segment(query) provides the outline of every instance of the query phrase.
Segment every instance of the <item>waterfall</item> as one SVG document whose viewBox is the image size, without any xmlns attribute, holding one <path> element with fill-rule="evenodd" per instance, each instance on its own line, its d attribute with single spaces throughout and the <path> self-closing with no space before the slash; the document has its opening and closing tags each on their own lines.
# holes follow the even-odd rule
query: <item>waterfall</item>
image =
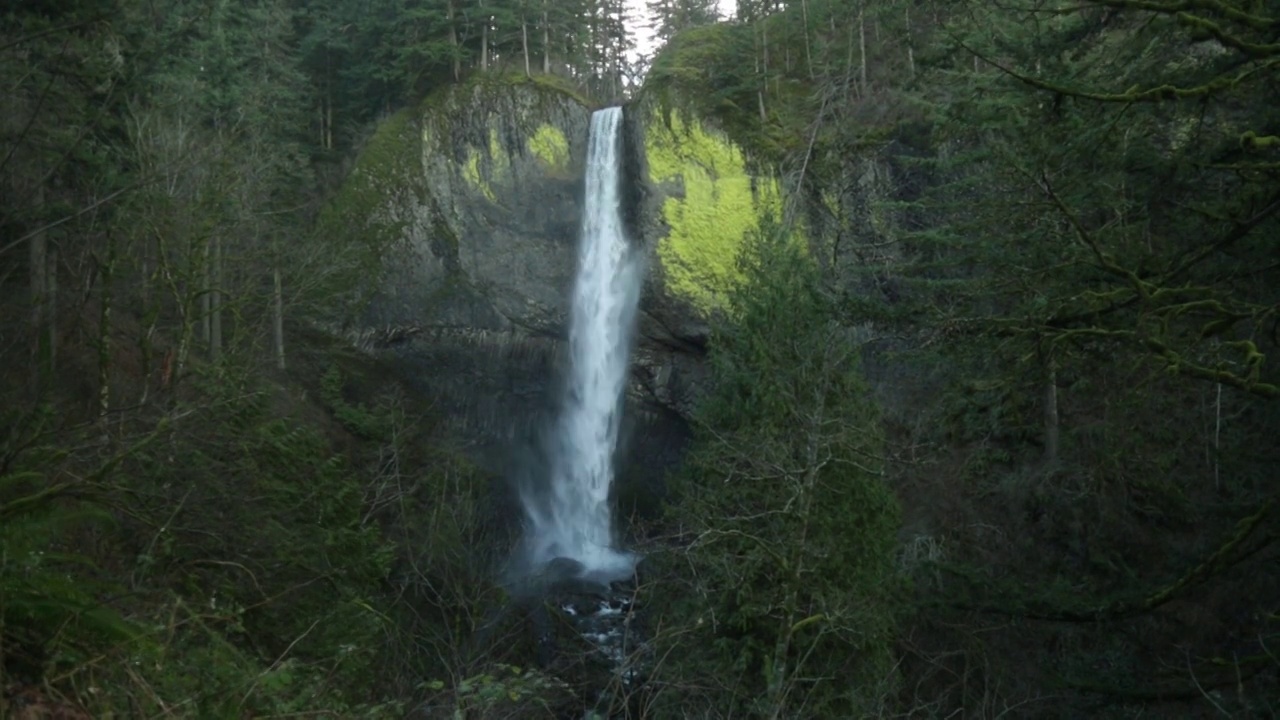
<svg viewBox="0 0 1280 720">
<path fill-rule="evenodd" d="M 563 402 L 551 446 L 550 477 L 540 492 L 525 492 L 523 499 L 529 522 L 525 539 L 530 567 L 537 568 L 563 557 L 581 564 L 580 573 L 610 581 L 630 574 L 634 557 L 615 548 L 609 503 L 613 457 L 618 440 L 622 400 L 629 367 L 629 358 L 643 263 L 625 238 L 620 210 L 620 133 L 623 109 L 615 107 L 596 111 L 591 119 L 585 186 L 585 204 L 570 318 L 570 363 Z"/>
</svg>

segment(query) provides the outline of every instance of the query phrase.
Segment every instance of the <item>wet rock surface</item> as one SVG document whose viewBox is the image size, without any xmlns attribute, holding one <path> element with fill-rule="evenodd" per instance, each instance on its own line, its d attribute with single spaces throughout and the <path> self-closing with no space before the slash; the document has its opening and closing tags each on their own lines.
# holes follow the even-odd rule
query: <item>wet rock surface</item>
<svg viewBox="0 0 1280 720">
<path fill-rule="evenodd" d="M 574 672 L 588 688 L 598 717 L 607 717 L 620 710 L 615 699 L 627 696 L 643 684 L 649 659 L 646 653 L 646 644 L 638 621 L 637 584 L 634 576 L 610 582 L 582 573 L 581 564 L 567 558 L 559 558 L 550 564 L 541 606 L 546 614 L 541 623 L 536 622 L 540 659 L 548 669 L 563 671 L 573 667 Z"/>
</svg>

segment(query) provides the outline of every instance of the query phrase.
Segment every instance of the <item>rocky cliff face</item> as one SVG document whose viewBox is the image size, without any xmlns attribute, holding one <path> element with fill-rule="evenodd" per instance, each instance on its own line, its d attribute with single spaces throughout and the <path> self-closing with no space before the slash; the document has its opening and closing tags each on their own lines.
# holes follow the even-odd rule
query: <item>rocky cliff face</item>
<svg viewBox="0 0 1280 720">
<path fill-rule="evenodd" d="M 533 337 L 555 337 L 563 326 L 581 203 L 581 180 L 589 110 L 572 95 L 545 83 L 488 78 L 449 88 L 384 123 L 361 156 L 329 215 L 342 225 L 333 229 L 380 248 L 382 260 L 376 292 L 361 322 L 374 326 L 413 326 L 513 333 Z"/>
<path fill-rule="evenodd" d="M 400 356 L 413 378 L 442 403 L 445 416 L 480 447 L 510 445 L 553 412 L 564 347 L 582 206 L 582 182 L 591 107 L 571 92 L 543 79 L 487 77 L 446 89 L 385 122 L 360 156 L 354 171 L 326 213 L 321 227 L 373 247 L 382 259 L 375 291 L 357 325 L 368 345 Z M 649 248 L 650 262 L 643 294 L 627 424 L 632 471 L 649 474 L 672 461 L 688 432 L 684 422 L 701 377 L 709 317 L 722 306 L 721 292 L 736 273 L 734 261 L 742 236 L 779 197 L 776 182 L 751 173 L 740 151 L 722 134 L 689 115 L 646 100 L 627 108 L 625 213 L 633 240 Z"/>
</svg>

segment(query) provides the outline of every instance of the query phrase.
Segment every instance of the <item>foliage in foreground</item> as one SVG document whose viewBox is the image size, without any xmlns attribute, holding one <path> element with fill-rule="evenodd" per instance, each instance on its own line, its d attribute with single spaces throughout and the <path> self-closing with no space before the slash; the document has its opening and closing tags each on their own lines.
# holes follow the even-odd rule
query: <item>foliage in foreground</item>
<svg viewBox="0 0 1280 720">
<path fill-rule="evenodd" d="M 1276 528 L 1277 334 L 1279 206 L 1276 3 L 1068 2 L 1017 6 L 986 0 L 931 5 L 810 0 L 806 3 L 741 3 L 742 23 L 685 33 L 655 63 L 652 90 L 688 97 L 757 156 L 776 164 L 790 193 L 792 215 L 805 221 L 848 324 L 873 323 L 877 340 L 864 365 L 885 418 L 889 481 L 910 512 L 902 558 L 914 571 L 916 601 L 899 626 L 906 707 L 938 717 L 1024 714 L 1048 717 L 1274 713 L 1277 706 Z"/>
<path fill-rule="evenodd" d="M 341 375 L 332 370 L 316 383 L 325 411 L 290 399 L 282 386 L 236 376 L 226 367 L 143 410 L 122 415 L 119 426 L 97 422 L 67 428 L 48 409 L 5 418 L 12 428 L 0 446 L 0 633 L 4 681 L 84 709 L 94 717 L 267 717 L 322 711 L 337 717 L 400 717 L 406 700 L 429 692 L 420 679 L 465 672 L 465 659 L 449 655 L 457 638 L 425 636 L 426 630 L 450 623 L 473 627 L 494 598 L 472 546 L 476 473 L 447 454 L 414 449 L 424 437 L 396 398 L 383 396 L 368 406 L 344 401 Z M 454 524 L 437 523 L 412 547 L 391 542 L 432 508 L 446 508 Z M 476 617 L 461 618 L 445 595 L 469 587 L 466 609 Z"/>
<path fill-rule="evenodd" d="M 891 687 L 896 571 L 893 560 L 899 508 L 879 469 L 882 440 L 876 412 L 858 368 L 859 347 L 852 332 L 832 321 L 832 307 L 811 259 L 793 238 L 771 226 L 748 241 L 742 260 L 745 281 L 732 293 L 729 316 L 712 338 L 713 386 L 698 410 L 699 430 L 669 518 L 683 530 L 676 547 L 659 560 L 663 598 L 673 599 L 661 616 L 659 686 L 671 688 L 671 701 L 705 707 L 728 717 L 776 717 L 785 716 L 856 717 L 872 711 Z"/>
</svg>

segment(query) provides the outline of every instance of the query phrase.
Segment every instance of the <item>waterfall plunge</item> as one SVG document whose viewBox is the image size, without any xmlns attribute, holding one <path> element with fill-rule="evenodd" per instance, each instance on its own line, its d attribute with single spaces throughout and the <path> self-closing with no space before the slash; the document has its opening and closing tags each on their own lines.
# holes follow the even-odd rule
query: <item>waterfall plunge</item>
<svg viewBox="0 0 1280 720">
<path fill-rule="evenodd" d="M 606 580 L 623 578 L 633 570 L 634 557 L 615 549 L 609 504 L 613 457 L 617 442 L 643 263 L 624 236 L 620 211 L 620 133 L 623 109 L 615 107 L 597 111 L 591 119 L 585 186 L 585 204 L 571 314 L 570 341 L 570 372 L 559 420 L 552 439 L 550 477 L 542 493 L 525 492 L 523 500 L 529 521 L 525 536 L 530 568 L 542 567 L 559 557 L 581 562 L 583 574 Z"/>
</svg>

